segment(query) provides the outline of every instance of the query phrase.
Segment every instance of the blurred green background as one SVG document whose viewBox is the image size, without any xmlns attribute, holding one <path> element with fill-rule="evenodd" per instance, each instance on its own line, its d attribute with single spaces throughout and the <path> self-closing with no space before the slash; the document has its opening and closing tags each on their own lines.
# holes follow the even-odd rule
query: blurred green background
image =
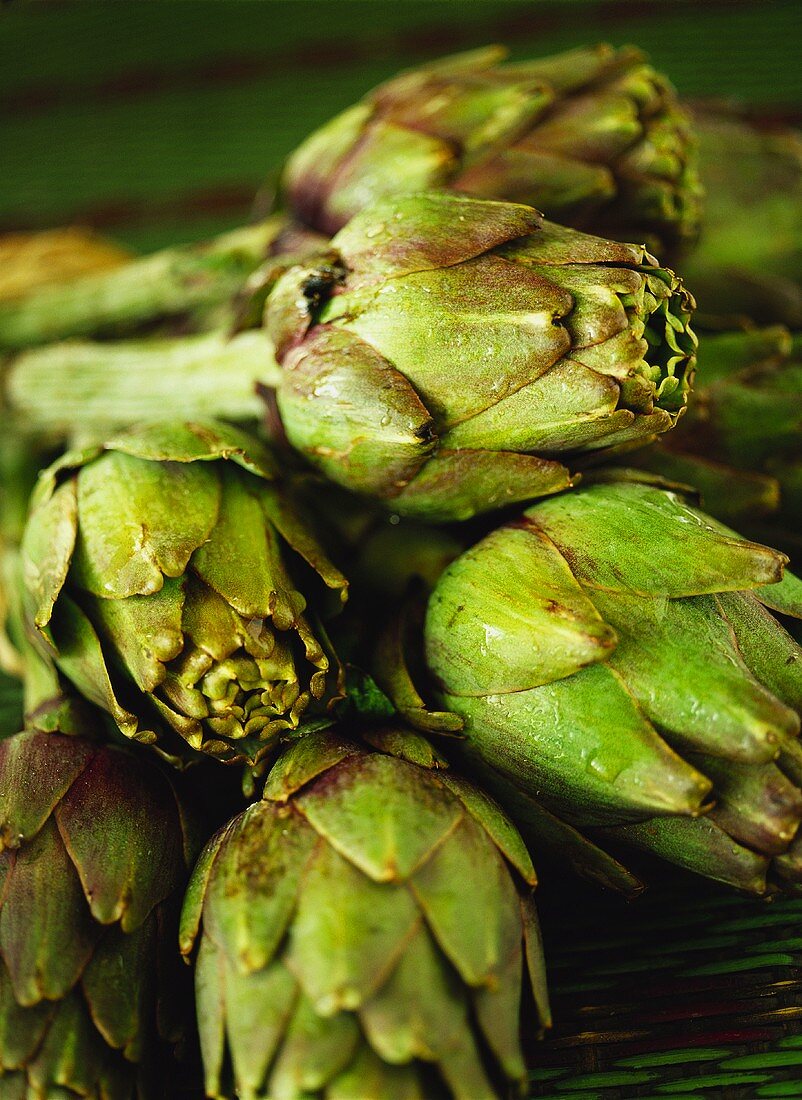
<svg viewBox="0 0 802 1100">
<path fill-rule="evenodd" d="M 305 134 L 399 68 L 430 57 L 495 41 L 509 45 L 515 57 L 541 54 L 597 40 L 641 45 L 687 96 L 738 96 L 774 117 L 795 117 L 802 102 L 802 3 L 798 0 L 345 0 L 81 0 L 27 3 L 21 0 L 4 8 L 0 21 L 0 232 L 69 222 L 92 225 L 138 249 L 147 250 L 180 239 L 199 238 L 245 220 L 254 194 Z"/>
<path fill-rule="evenodd" d="M 0 11 L 0 233 L 69 223 L 89 225 L 141 251 L 206 236 L 247 220 L 257 191 L 276 174 L 285 156 L 306 133 L 398 69 L 431 57 L 491 42 L 506 43 L 515 57 L 533 56 L 600 40 L 643 47 L 686 97 L 738 97 L 768 120 L 798 122 L 802 116 L 802 0 L 294 0 L 59 0 L 31 3 L 17 0 Z M 555 1035 L 537 1051 L 532 1096 L 587 1099 L 711 1097 L 721 1100 L 802 1095 L 802 899 L 786 899 L 769 907 L 685 878 L 633 906 L 580 889 L 567 878 L 540 892 L 557 1015 Z M 18 722 L 19 696 L 7 680 L 0 683 L 0 722 L 10 729 Z"/>
</svg>

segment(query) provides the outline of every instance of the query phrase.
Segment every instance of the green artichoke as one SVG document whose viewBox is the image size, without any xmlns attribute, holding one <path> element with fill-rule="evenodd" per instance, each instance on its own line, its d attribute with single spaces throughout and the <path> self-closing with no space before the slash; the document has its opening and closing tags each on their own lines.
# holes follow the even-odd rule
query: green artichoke
<svg viewBox="0 0 802 1100">
<path fill-rule="evenodd" d="M 503 64 L 507 51 L 492 46 L 439 61 L 396 76 L 309 137 L 289 159 L 283 181 L 287 205 L 307 225 L 332 234 L 374 199 L 407 192 L 448 188 L 478 197 L 528 203 L 560 223 L 626 240 L 651 240 L 659 249 L 692 240 L 698 224 L 700 193 L 689 121 L 668 81 L 652 68 L 638 49 L 600 45 L 523 63 Z"/>
<path fill-rule="evenodd" d="M 802 136 L 794 130 L 761 129 L 729 110 L 695 109 L 692 120 L 699 137 L 700 168 L 706 196 L 704 215 L 698 244 L 683 261 L 683 274 L 699 300 L 700 316 L 720 324 L 739 325 L 746 321 L 768 324 L 779 322 L 794 328 L 802 327 Z"/>
<path fill-rule="evenodd" d="M 696 486 L 701 492 L 706 510 L 716 517 L 737 524 L 751 534 L 770 539 L 792 554 L 802 550 L 802 341 L 780 326 L 765 329 L 703 334 L 700 344 L 701 371 L 689 412 L 676 431 L 662 438 L 659 446 L 638 457 L 638 464 Z"/>
<path fill-rule="evenodd" d="M 802 584 L 784 569 L 785 556 L 741 538 L 689 505 L 679 493 L 620 472 L 617 477 L 541 502 L 480 541 L 443 572 L 430 598 L 425 625 L 426 659 L 438 687 L 438 702 L 465 720 L 465 756 L 482 782 L 541 845 L 552 844 L 581 871 L 632 891 L 638 884 L 604 849 L 630 842 L 710 877 L 759 893 L 775 882 L 802 883 L 802 848 L 791 846 L 802 818 L 802 749 L 798 740 L 802 702 L 802 650 L 766 609 L 802 616 Z"/>
<path fill-rule="evenodd" d="M 28 731 L 0 742 L 0 1023 L 0 1093 L 4 1097 L 55 1100 L 83 1097 L 130 1100 L 148 1095 L 169 1096 L 168 1061 L 172 1047 L 185 1039 L 187 995 L 175 939 L 181 898 L 199 846 L 174 788 L 156 765 L 126 750 L 83 739 Z"/>
<path fill-rule="evenodd" d="M 42 475 L 22 542 L 22 564 L 29 631 L 39 636 L 41 650 L 84 697 L 110 714 L 124 735 L 155 746 L 174 761 L 202 752 L 225 761 L 257 761 L 284 730 L 293 729 L 322 714 L 341 693 L 341 669 L 316 618 L 306 615 L 307 600 L 300 586 L 317 599 L 328 586 L 342 602 L 347 587 L 278 485 L 273 460 L 256 441 L 220 423 L 151 424 L 107 440 L 104 445 L 66 454 Z"/>
<path fill-rule="evenodd" d="M 533 1019 L 532 1038 L 549 1020 L 537 919 L 530 895 L 535 878 L 529 856 L 513 826 L 483 793 L 445 770 L 430 745 L 415 733 L 389 728 L 371 734 L 372 748 L 327 731 L 297 740 L 269 774 L 262 799 L 224 827 L 207 845 L 193 876 L 182 915 L 181 946 L 188 955 L 197 941 L 196 994 L 207 1094 L 212 1097 L 351 1100 L 449 1097 L 477 1100 L 508 1094 L 503 1081 L 524 1082 L 525 1070 L 519 1035 L 522 1002 Z"/>
<path fill-rule="evenodd" d="M 608 242 L 545 222 L 531 207 L 430 193 L 383 200 L 353 219 L 332 241 L 332 251 L 316 264 L 293 266 L 275 283 L 265 314 L 282 373 L 276 403 L 288 440 L 335 482 L 384 501 L 392 510 L 433 520 L 462 519 L 491 508 L 557 492 L 571 485 L 571 471 L 588 458 L 669 430 L 685 407 L 694 361 L 695 338 L 688 324 L 692 300 L 676 277 L 637 246 Z"/>
</svg>

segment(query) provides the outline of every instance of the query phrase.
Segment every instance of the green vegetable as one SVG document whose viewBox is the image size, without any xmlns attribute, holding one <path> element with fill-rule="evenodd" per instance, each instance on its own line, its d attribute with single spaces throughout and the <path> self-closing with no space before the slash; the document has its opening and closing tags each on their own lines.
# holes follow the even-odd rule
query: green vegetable
<svg viewBox="0 0 802 1100">
<path fill-rule="evenodd" d="M 801 881 L 791 846 L 802 818 L 802 751 L 798 739 L 802 701 L 802 651 L 767 609 L 802 616 L 802 583 L 784 571 L 784 555 L 742 539 L 688 504 L 678 492 L 620 473 L 597 484 L 539 503 L 479 541 L 444 571 L 430 599 L 425 629 L 427 663 L 438 686 L 437 702 L 464 718 L 467 757 L 480 780 L 540 842 L 557 844 L 586 873 L 633 890 L 634 883 L 603 849 L 631 842 L 705 875 L 758 893 L 766 889 L 766 879 Z"/>
<path fill-rule="evenodd" d="M 598 45 L 524 63 L 504 64 L 506 50 L 493 46 L 435 62 L 396 76 L 310 136 L 289 159 L 284 179 L 286 203 L 304 222 L 322 232 L 333 233 L 375 199 L 408 192 L 449 188 L 478 197 L 528 203 L 560 223 L 625 240 L 648 240 L 661 250 L 692 240 L 698 225 L 700 191 L 695 163 L 695 147 L 688 118 L 667 79 L 652 68 L 637 48 Z"/>
<path fill-rule="evenodd" d="M 29 731 L 0 741 L 0 973 L 0 1090 L 3 1096 L 52 1098 L 93 1097 L 121 1100 L 147 1094 L 156 1078 L 168 1085 L 166 1057 L 187 1035 L 189 990 L 175 943 L 180 900 L 199 845 L 174 788 L 156 765 L 127 751 L 88 740 Z"/>
<path fill-rule="evenodd" d="M 572 471 L 588 459 L 671 429 L 686 403 L 694 362 L 695 338 L 688 325 L 692 301 L 677 278 L 639 247 L 606 241 L 546 222 L 531 207 L 429 193 L 386 200 L 355 217 L 332 241 L 332 251 L 315 264 L 293 266 L 278 280 L 267 303 L 267 324 L 283 374 L 277 392 L 278 409 L 289 441 L 334 481 L 381 500 L 395 511 L 432 520 L 460 519 L 507 504 L 557 492 L 572 484 Z"/>
<path fill-rule="evenodd" d="M 260 444 L 235 429 L 210 422 L 149 425 L 106 440 L 105 444 L 63 456 L 41 477 L 21 546 L 29 632 L 39 636 L 40 650 L 84 696 L 110 714 L 125 736 L 154 745 L 175 761 L 201 751 L 223 760 L 256 762 L 283 732 L 324 714 L 341 692 L 341 670 L 317 618 L 326 587 L 334 591 L 336 605 L 345 597 L 346 581 L 330 562 L 278 483 L 275 462 Z M 309 615 L 306 591 L 314 601 Z"/>
<path fill-rule="evenodd" d="M 182 916 L 181 947 L 188 955 L 197 944 L 196 996 L 207 1092 L 210 1097 L 355 1098 L 422 1100 L 439 1094 L 465 1100 L 489 1100 L 509 1093 L 502 1080 L 523 1084 L 526 1073 L 519 1032 L 523 1003 L 530 1021 L 525 1034 L 533 1037 L 549 1020 L 539 933 L 530 891 L 535 879 L 531 861 L 515 828 L 483 793 L 450 773 L 422 736 L 388 727 L 371 734 L 372 749 L 334 733 L 311 734 L 292 745 L 268 776 L 263 797 L 210 840 L 194 873 Z"/>
</svg>

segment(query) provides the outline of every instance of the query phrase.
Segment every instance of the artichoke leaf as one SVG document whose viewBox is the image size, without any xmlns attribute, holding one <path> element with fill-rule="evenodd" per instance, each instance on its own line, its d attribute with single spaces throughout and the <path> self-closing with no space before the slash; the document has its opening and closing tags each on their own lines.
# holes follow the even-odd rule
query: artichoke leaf
<svg viewBox="0 0 802 1100">
<path fill-rule="evenodd" d="M 478 1022 L 485 1037 L 508 1077 L 521 1080 L 526 1074 L 526 1068 L 519 1045 L 515 1040 L 516 1024 L 521 1015 L 521 982 L 523 959 L 522 946 L 520 942 L 503 965 L 499 967 L 500 979 L 496 985 L 479 988 L 474 997 L 474 1005 Z"/>
<path fill-rule="evenodd" d="M 21 852 L 16 854 L 6 882 L 0 921 L 0 949 L 8 970 L 16 1001 L 23 1006 L 35 1005 L 43 999 L 58 1000 L 66 996 L 78 981 L 91 955 L 99 934 L 99 928 L 91 919 L 85 903 L 80 881 L 62 841 L 55 821 L 51 817 Z"/>
<path fill-rule="evenodd" d="M 155 976 L 150 970 L 155 948 L 156 920 L 155 916 L 131 933 L 116 928 L 109 930 L 84 971 L 81 984 L 93 1021 L 110 1047 L 123 1051 L 130 1062 L 140 1062 L 147 1054 L 148 1037 L 147 1033 L 148 1007 L 152 1001 Z"/>
<path fill-rule="evenodd" d="M 625 591 L 672 598 L 774 585 L 782 575 L 784 556 L 766 547 L 746 541 L 689 505 L 680 495 L 648 484 L 626 481 L 588 486 L 583 492 L 542 501 L 525 514 L 550 536 L 583 586 L 615 592 Z"/>
<path fill-rule="evenodd" d="M 703 874 L 709 878 L 757 895 L 765 893 L 769 859 L 739 844 L 708 815 L 700 818 L 678 817 L 658 817 L 648 821 L 598 830 L 599 837 L 608 841 L 624 841 L 628 845 L 656 854 L 688 870 Z"/>
<path fill-rule="evenodd" d="M 424 1083 L 420 1081 L 418 1068 L 411 1066 L 396 1066 L 387 1064 L 364 1043 L 351 1064 L 328 1085 L 327 1100 L 351 1100 L 355 1097 L 381 1097 L 385 1100 L 428 1100 Z M 485 1100 L 484 1094 L 475 1096 L 473 1100 Z"/>
<path fill-rule="evenodd" d="M 60 802 L 55 812 L 59 830 L 78 874 L 92 914 L 101 925 L 119 922 L 124 932 L 131 933 L 142 925 L 155 906 L 167 897 L 181 873 L 182 854 L 179 849 L 168 849 L 159 841 L 162 836 L 180 833 L 180 824 L 175 803 L 165 779 L 144 765 L 142 760 L 114 750 L 96 754 Z M 95 789 L 106 791 L 108 800 L 102 831 L 96 827 Z"/>
<path fill-rule="evenodd" d="M 184 635 L 182 629 L 182 613 L 185 601 L 185 578 L 165 578 L 162 589 L 147 596 L 136 595 L 121 599 L 97 600 L 92 606 L 94 624 L 103 637 L 112 641 L 116 652 L 127 672 L 142 691 L 152 693 L 166 676 L 166 664 L 178 657 L 184 647 Z"/>
<path fill-rule="evenodd" d="M 371 208 L 353 218 L 333 239 L 332 246 L 362 279 L 395 277 L 412 273 L 435 270 L 464 262 L 502 244 L 538 229 L 542 220 L 536 210 L 522 205 L 460 198 L 456 196 L 431 194 L 399 195 L 374 204 Z M 459 233 L 454 232 L 454 210 L 461 224 Z"/>
<path fill-rule="evenodd" d="M 488 794 L 483 790 L 466 781 L 461 775 L 445 770 L 439 776 L 441 782 L 459 798 L 468 812 L 492 839 L 501 853 L 518 872 L 524 882 L 533 887 L 537 884 L 537 876 L 528 851 L 517 829 Z"/>
<path fill-rule="evenodd" d="M 501 440 L 505 450 L 536 451 L 544 452 L 577 449 L 598 441 L 633 419 L 633 414 L 623 409 L 616 411 L 621 391 L 614 380 L 564 357 L 537 379 L 502 397 L 487 408 L 451 427 L 443 436 L 442 445 L 448 448 L 462 447 L 496 449 Z"/>
<path fill-rule="evenodd" d="M 467 1007 L 457 975 L 434 941 L 431 933 L 425 924 L 421 923 L 394 971 L 378 992 L 361 1007 L 360 1018 L 369 1042 L 385 1060 L 394 1064 L 405 1063 L 418 1059 L 441 1062 L 449 1058 L 458 1047 L 475 1043 L 467 1017 Z M 514 1024 L 510 1033 L 515 1037 L 518 1026 Z M 520 993 L 520 979 L 516 988 Z"/>
<path fill-rule="evenodd" d="M 573 824 L 585 825 L 605 823 L 610 817 L 635 819 L 656 814 L 694 814 L 700 812 L 712 784 L 673 751 L 651 726 L 616 672 L 606 662 L 589 666 L 569 677 L 526 691 L 478 697 L 444 695 L 444 702 L 466 719 L 465 733 L 472 753 L 477 753 L 503 775 Z"/>
<path fill-rule="evenodd" d="M 210 937 L 203 937 L 195 964 L 195 994 L 199 1036 L 206 1092 L 211 1096 L 219 1096 L 227 1083 L 224 1077 L 224 1060 L 226 1056 L 227 1006 L 227 991 L 225 979 L 226 965 L 226 956 Z"/>
<path fill-rule="evenodd" d="M 91 1021 L 76 990 L 59 1005 L 43 1043 L 27 1070 L 34 1095 L 47 1096 L 49 1100 L 66 1100 L 75 1095 L 81 1096 L 125 1094 L 131 1087 L 124 1064 L 109 1058 L 107 1046 Z M 65 1084 L 64 1093 L 54 1091 L 54 1083 Z"/>
<path fill-rule="evenodd" d="M 436 446 L 432 417 L 411 383 L 381 354 L 354 334 L 322 324 L 311 333 L 301 348 L 288 354 L 276 400 L 289 441 L 311 455 L 336 481 L 343 477 L 337 472 L 341 461 L 348 465 L 348 484 L 363 492 L 392 493 L 411 479 Z"/>
<path fill-rule="evenodd" d="M 244 975 L 232 961 L 227 960 L 224 970 L 226 1029 L 237 1092 L 243 1097 L 264 1095 L 264 1084 L 271 1062 L 279 1050 L 279 1059 L 283 1058 L 288 1038 L 287 1029 L 292 1027 L 302 1001 L 296 981 L 281 961 L 274 961 L 264 968 Z"/>
<path fill-rule="evenodd" d="M 573 308 L 573 297 L 535 271 L 515 265 L 499 256 L 488 255 L 458 266 L 409 275 L 369 291 L 352 290 L 333 299 L 321 319 L 360 337 L 394 365 L 411 383 L 433 416 L 438 431 L 444 431 L 539 377 L 571 350 L 571 338 L 563 322 Z"/>
<path fill-rule="evenodd" d="M 802 648 L 765 608 L 757 593 L 741 592 L 737 593 L 722 593 L 715 597 L 721 611 L 733 629 L 742 658 L 755 677 L 788 706 L 802 715 Z"/>
<path fill-rule="evenodd" d="M 54 605 L 65 583 L 72 559 L 77 534 L 78 518 L 77 494 L 74 481 L 70 480 L 59 485 L 52 494 L 33 502 L 21 545 L 21 564 L 25 588 L 25 601 L 31 604 L 35 624 L 41 631 L 50 621 Z"/>
<path fill-rule="evenodd" d="M 714 595 L 672 600 L 622 593 L 593 592 L 594 602 L 616 629 L 620 642 L 608 661 L 626 683 L 651 721 L 664 731 L 671 742 L 712 755 L 763 764 L 776 756 L 780 741 L 799 732 L 800 718 L 756 679 L 741 658 L 730 624 L 721 614 Z"/>
<path fill-rule="evenodd" d="M 80 525 L 70 580 L 77 586 L 101 598 L 123 598 L 134 595 L 149 595 L 160 590 L 166 577 L 181 577 L 194 551 L 206 541 L 216 519 L 220 492 L 215 470 L 202 464 L 154 463 L 111 450 L 77 472 Z M 179 528 L 174 521 L 177 515 L 183 517 Z"/>
<path fill-rule="evenodd" d="M 459 822 L 449 844 L 440 846 L 412 877 L 411 888 L 440 947 L 465 982 L 472 987 L 495 986 L 511 955 L 520 947 L 521 928 L 514 888 L 500 852 L 475 820 L 466 814 Z M 461 902 L 462 884 L 469 879 L 476 885 L 472 895 L 472 917 L 467 921 Z"/>
<path fill-rule="evenodd" d="M 211 872 L 203 914 L 204 930 L 220 947 L 229 963 L 244 975 L 264 969 L 273 958 L 295 908 L 307 865 L 317 840 L 315 833 L 302 822 L 285 835 L 282 825 L 282 813 L 276 806 L 262 802 L 251 806 L 226 832 Z M 226 858 L 232 851 L 236 858 Z"/>
<path fill-rule="evenodd" d="M 287 963 L 320 1016 L 329 1017 L 341 1010 L 356 1010 L 373 995 L 399 961 L 420 921 L 418 909 L 404 885 L 374 882 L 322 840 L 305 872 L 292 927 Z"/>
<path fill-rule="evenodd" d="M 615 633 L 576 581 L 562 554 L 537 526 L 521 522 L 500 527 L 452 563 L 441 577 L 428 605 L 426 625 L 426 647 L 429 666 L 450 694 L 486 695 L 520 691 L 569 676 L 587 665 L 607 659 L 617 642 Z"/>
<path fill-rule="evenodd" d="M 321 1090 L 351 1062 L 362 1038 L 358 1021 L 354 1015 L 342 1012 L 328 1019 L 320 1018 L 306 996 L 299 995 L 286 1030 L 276 1062 L 270 1075 L 270 1095 L 278 1098 L 313 1094 Z"/>
<path fill-rule="evenodd" d="M 274 486 L 265 486 L 259 495 L 265 515 L 286 542 L 317 574 L 327 587 L 337 591 L 343 603 L 347 598 L 348 580 L 329 558 L 319 540 L 313 536 L 308 527 L 301 522 L 282 490 Z"/>
<path fill-rule="evenodd" d="M 771 583 L 764 587 L 760 587 L 756 592 L 758 599 L 767 607 L 781 614 L 796 618 L 802 618 L 802 581 L 787 569 L 777 583 Z"/>
<path fill-rule="evenodd" d="M 279 617 L 283 625 L 276 624 L 279 629 L 287 630 L 303 608 L 297 605 L 300 596 L 279 587 L 284 578 L 276 576 L 277 552 L 272 544 L 276 538 L 275 533 L 266 527 L 259 499 L 241 479 L 224 468 L 220 471 L 221 507 L 217 522 L 202 545 L 192 555 L 191 568 L 201 579 L 225 599 L 237 613 L 247 619 Z M 248 569 L 242 569 L 242 562 L 248 562 Z"/>
<path fill-rule="evenodd" d="M 231 425 L 216 421 L 181 422 L 173 421 L 158 421 L 143 425 L 112 437 L 105 442 L 104 448 L 155 463 L 172 462 L 189 464 L 220 459 L 230 459 L 248 471 L 271 481 L 275 474 L 275 464 L 266 449 L 252 436 Z"/>
<path fill-rule="evenodd" d="M 430 522 L 443 522 L 468 519 L 489 508 L 500 508 L 562 491 L 576 483 L 567 468 L 559 462 L 507 451 L 486 451 L 466 448 L 457 450 L 440 449 L 426 464 L 412 481 L 388 500 L 389 507 L 396 507 L 406 515 L 414 516 Z"/>
<path fill-rule="evenodd" d="M 444 800 L 440 780 L 405 761 L 375 753 L 338 769 L 335 776 L 324 776 L 305 788 L 297 797 L 296 804 L 315 830 L 336 850 L 375 882 L 405 881 L 429 858 L 441 842 L 456 827 L 461 815 L 457 800 Z M 381 800 L 376 799 L 376 790 L 382 790 Z"/>
<path fill-rule="evenodd" d="M 91 623 L 77 604 L 72 601 L 66 594 L 62 594 L 55 608 L 51 624 L 53 640 L 57 648 L 56 664 L 59 668 L 84 697 L 110 714 L 124 734 L 135 739 L 150 742 L 154 734 L 141 728 L 137 716 L 128 711 L 121 705 L 116 696 L 100 641 Z"/>
<path fill-rule="evenodd" d="M 43 826 L 65 793 L 89 763 L 93 754 L 93 747 L 86 741 L 66 741 L 60 737 L 44 740 L 31 730 L 0 741 L 0 836 L 2 849 L 18 847 L 33 838 Z"/>
</svg>

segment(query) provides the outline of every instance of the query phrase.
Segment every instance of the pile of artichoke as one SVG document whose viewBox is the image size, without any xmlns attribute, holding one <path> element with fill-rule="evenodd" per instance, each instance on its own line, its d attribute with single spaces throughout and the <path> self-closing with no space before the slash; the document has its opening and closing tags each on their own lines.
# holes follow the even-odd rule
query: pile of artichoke
<svg viewBox="0 0 802 1100">
<path fill-rule="evenodd" d="M 116 1100 L 184 1095 L 249 1100 L 491 1100 L 523 1086 L 550 1014 L 534 894 L 537 867 L 557 885 L 569 871 L 634 896 L 669 863 L 757 896 L 802 891 L 802 652 L 793 632 L 802 612 L 802 584 L 786 567 L 802 546 L 802 359 L 793 327 L 802 323 L 801 143 L 793 133 L 764 133 L 739 116 L 685 105 L 637 49 L 600 46 L 512 65 L 493 47 L 399 74 L 311 136 L 287 161 L 272 216 L 203 245 L 185 245 L 139 259 L 76 232 L 0 241 L 6 276 L 0 287 L 3 432 L 0 532 L 0 664 L 24 686 L 24 729 L 0 740 L 0 1096 Z"/>
</svg>

